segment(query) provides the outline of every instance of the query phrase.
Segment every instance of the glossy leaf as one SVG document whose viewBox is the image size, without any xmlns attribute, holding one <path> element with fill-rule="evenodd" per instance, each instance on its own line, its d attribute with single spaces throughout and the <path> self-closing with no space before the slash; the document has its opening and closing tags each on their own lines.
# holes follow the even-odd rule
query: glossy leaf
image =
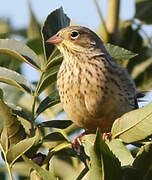
<svg viewBox="0 0 152 180">
<path fill-rule="evenodd" d="M 27 31 L 28 39 L 31 40 L 36 39 L 41 37 L 40 30 L 40 26 L 35 16 L 31 6 L 29 2 L 28 1 L 29 6 L 28 7 L 30 15 L 30 21 Z"/>
<path fill-rule="evenodd" d="M 33 146 L 37 144 L 38 144 L 38 143 L 40 140 L 40 136 L 41 136 L 39 131 L 37 130 L 35 135 L 34 137 L 25 139 L 19 142 L 13 146 L 8 150 L 7 155 L 6 157 L 9 164 L 12 165 L 13 165 L 14 162 L 26 152 Z"/>
<path fill-rule="evenodd" d="M 13 104 L 18 104 L 18 102 L 21 98 L 24 93 L 15 87 L 7 84 L 1 84 L 0 87 L 3 91 L 4 93 L 5 91 L 4 96 L 3 98 L 5 102 L 11 102 Z"/>
<path fill-rule="evenodd" d="M 13 57 L 9 55 L 0 53 L 0 66 L 3 67 L 7 67 L 9 69 L 19 72 L 21 72 L 21 67 L 22 61 L 20 61 Z"/>
<path fill-rule="evenodd" d="M 141 34 L 139 34 L 138 29 L 133 28 L 132 25 L 132 21 L 130 20 L 125 21 L 121 22 L 120 40 L 120 47 L 124 47 L 124 48 L 129 50 L 133 52 L 139 53 L 140 56 L 142 54 L 140 54 L 143 48 L 144 48 L 143 45 L 143 40 Z M 138 57 L 139 59 L 139 56 Z"/>
<path fill-rule="evenodd" d="M 122 166 L 132 165 L 132 164 L 134 160 L 134 159 L 131 153 L 122 142 L 123 141 L 121 141 L 118 139 L 113 139 L 109 141 L 106 141 L 106 143 L 111 151 L 112 151 L 114 155 L 118 158 L 121 163 L 121 167 Z"/>
<path fill-rule="evenodd" d="M 13 165 L 12 169 L 18 174 L 23 177 L 28 176 L 29 176 L 30 167 L 23 161 L 19 162 L 15 162 Z"/>
<path fill-rule="evenodd" d="M 139 87 L 145 90 L 149 90 L 152 89 L 152 75 L 151 77 L 152 73 L 152 64 L 150 65 L 144 70 L 144 67 L 143 69 L 144 71 L 139 74 L 135 79 L 135 81 L 138 87 Z"/>
<path fill-rule="evenodd" d="M 136 9 L 135 18 L 137 18 L 145 23 L 150 24 L 152 24 L 152 17 L 151 19 L 152 15 L 152 10 L 151 12 L 152 6 L 152 1 L 150 0 L 136 0 Z"/>
<path fill-rule="evenodd" d="M 148 143 L 140 148 L 139 152 L 138 152 L 136 157 L 133 163 L 133 168 L 137 169 L 141 179 L 146 179 L 146 178 L 148 174 L 149 172 L 150 174 L 149 170 L 151 169 L 152 163 L 152 155 L 151 157 L 152 151 L 152 143 L 150 143 L 152 142 Z"/>
<path fill-rule="evenodd" d="M 144 46 L 143 45 L 144 42 L 139 29 L 137 28 L 136 30 L 132 25 L 132 21 L 124 21 L 120 32 L 120 47 L 124 47 L 124 48 L 129 50 L 133 52 L 138 54 L 138 56 L 132 57 L 134 58 L 130 61 L 126 61 L 122 63 L 121 64 L 125 66 L 129 72 L 130 73 L 131 73 L 136 65 L 142 62 L 143 62 L 147 55 L 146 54 L 148 48 Z"/>
<path fill-rule="evenodd" d="M 14 114 L 16 114 L 16 115 L 21 117 L 29 121 L 30 123 L 31 121 L 27 114 L 26 113 L 21 107 L 13 105 L 12 107 L 12 104 L 9 104 L 9 107 L 11 107 Z"/>
<path fill-rule="evenodd" d="M 27 42 L 27 46 L 29 47 L 38 55 L 43 53 L 43 48 L 42 39 L 41 38 L 37 38 L 37 39 L 30 40 Z"/>
<path fill-rule="evenodd" d="M 13 114 L 16 115 L 17 115 L 29 121 L 30 121 L 29 117 L 28 116 L 24 110 L 19 106 L 16 106 L 16 105 L 12 103 L 6 103 L 8 102 L 4 103 L 11 109 Z"/>
<path fill-rule="evenodd" d="M 22 156 L 25 162 L 29 165 L 31 169 L 35 169 L 39 175 L 39 176 L 43 178 L 43 180 L 50 180 L 48 179 L 52 180 L 56 180 L 57 178 L 50 172 L 42 168 L 31 160 L 30 160 L 24 155 Z"/>
<path fill-rule="evenodd" d="M 71 147 L 71 143 L 70 143 L 66 141 L 67 142 L 64 142 L 54 147 L 51 151 L 51 152 L 56 153 L 60 154 L 59 153 L 59 151 L 61 151 L 61 155 L 63 156 L 63 152 L 64 154 L 63 150 L 68 150 L 66 151 L 65 152 L 66 153 L 69 155 L 74 156 L 74 151 L 72 149 L 68 149 Z"/>
<path fill-rule="evenodd" d="M 45 51 L 47 59 L 48 59 L 54 48 L 54 45 L 48 44 L 47 45 L 46 40 L 48 40 L 51 36 L 55 34 L 61 29 L 65 27 L 69 26 L 70 23 L 70 19 L 67 17 L 68 16 L 64 14 L 62 6 L 61 8 L 57 9 L 54 11 L 49 15 L 48 16 L 44 24 L 42 31 L 43 36 L 44 40 L 45 47 Z"/>
<path fill-rule="evenodd" d="M 123 176 L 122 180 L 142 180 L 140 174 L 137 169 L 136 169 L 131 166 L 126 166 L 122 167 L 122 178 Z M 146 180 L 148 180 L 147 178 Z"/>
<path fill-rule="evenodd" d="M 6 178 L 6 173 L 0 171 L 0 179 L 5 180 L 6 180 L 7 176 Z"/>
<path fill-rule="evenodd" d="M 130 59 L 138 55 L 130 51 L 125 49 L 118 46 L 113 45 L 108 43 L 109 44 L 105 44 L 105 47 L 106 49 L 112 57 L 116 60 L 121 61 Z"/>
<path fill-rule="evenodd" d="M 69 143 L 71 146 L 71 144 L 65 136 L 64 133 L 60 132 L 54 132 L 49 134 L 45 136 L 44 135 L 43 141 L 43 145 L 48 148 L 52 150 L 52 153 L 54 153 L 64 148 L 69 147 Z M 60 146 L 57 145 L 62 145 Z"/>
<path fill-rule="evenodd" d="M 2 91 L 0 91 L 1 92 L 0 105 L 0 115 L 3 120 L 3 128 L 1 136 L 1 142 L 4 152 L 6 152 L 7 154 L 8 149 L 15 144 L 16 144 L 25 138 L 25 130 L 24 128 L 18 119 L 16 115 L 12 112 L 11 108 L 7 106 L 3 100 L 2 95 Z"/>
<path fill-rule="evenodd" d="M 140 76 L 138 75 L 146 71 L 148 67 L 150 67 L 151 64 L 152 66 L 152 58 L 150 58 L 146 60 L 137 65 L 136 65 L 131 74 L 131 76 L 134 80 L 137 76 Z"/>
<path fill-rule="evenodd" d="M 3 67 L 0 67 L 0 82 L 3 82 L 10 85 L 14 86 L 19 89 L 23 91 L 24 92 L 30 93 L 31 95 L 31 87 L 29 82 L 20 74 L 16 72 Z"/>
<path fill-rule="evenodd" d="M 63 59 L 63 55 L 62 55 L 59 53 L 56 54 L 55 52 L 55 56 L 51 54 L 51 57 L 49 59 L 51 60 L 48 60 L 47 67 L 46 69 L 48 69 L 54 66 L 60 65 Z"/>
<path fill-rule="evenodd" d="M 90 158 L 91 163 L 91 167 L 89 173 L 89 180 L 93 179 L 102 180 L 104 179 L 104 170 L 103 163 L 101 157 L 98 157 L 98 154 L 96 153 L 94 145 L 95 139 L 96 138 L 94 134 L 93 136 L 92 134 L 90 135 L 85 135 L 82 139 L 83 144 L 84 142 L 84 147 L 86 155 L 88 155 Z M 102 156 L 101 152 L 100 154 L 99 152 L 99 156 Z"/>
<path fill-rule="evenodd" d="M 51 133 L 45 136 L 43 139 L 44 142 L 53 141 L 67 141 L 67 139 L 63 136 L 64 135 L 58 132 L 54 132 L 52 133 Z"/>
<path fill-rule="evenodd" d="M 48 108 L 53 106 L 60 102 L 60 98 L 57 90 L 54 91 L 48 96 L 43 100 L 42 101 L 39 106 L 36 112 L 37 114 L 37 116 Z"/>
<path fill-rule="evenodd" d="M 104 141 L 103 141 L 101 137 L 101 133 L 98 131 L 97 130 L 95 144 L 94 143 L 95 152 L 96 152 L 98 157 L 100 157 L 100 159 L 103 163 L 104 171 L 105 178 L 108 180 L 113 180 L 113 177 L 118 180 L 121 179 L 120 164 L 120 162 L 119 161 L 108 147 Z"/>
<path fill-rule="evenodd" d="M 111 133 L 112 133 L 113 138 L 118 138 L 118 137 L 123 140 L 122 141 L 126 143 L 130 143 L 145 139 L 148 136 L 152 134 L 152 103 L 149 103 L 148 105 L 142 108 L 126 113 L 115 121 L 112 127 Z"/>
<path fill-rule="evenodd" d="M 39 85 L 38 85 L 36 90 L 37 94 L 39 94 L 43 91 L 49 86 L 50 86 L 54 83 L 56 82 L 57 74 L 57 73 L 59 69 L 59 65 L 57 66 L 55 66 L 51 68 L 48 70 L 47 71 L 42 78 L 42 79 Z"/>
<path fill-rule="evenodd" d="M 37 171 L 32 169 L 30 172 L 30 180 L 42 180 L 42 179 L 37 172 Z"/>
<path fill-rule="evenodd" d="M 102 141 L 101 135 L 99 131 L 97 131 L 95 139 L 95 142 L 94 139 L 93 141 L 94 137 L 93 135 L 88 135 L 84 136 L 83 140 L 85 144 L 86 148 L 87 155 L 89 155 L 91 163 L 91 167 L 89 173 L 89 178 L 90 180 L 94 179 L 98 180 L 113 180 L 113 177 L 115 177 L 115 179 L 120 180 L 121 178 L 121 169 L 120 162 L 110 150 L 103 140 Z"/>
<path fill-rule="evenodd" d="M 40 68 L 40 61 L 38 57 L 29 47 L 22 43 L 12 39 L 0 39 L 0 53 L 5 54 L 7 54 L 17 59 L 27 63 L 34 67 L 35 68 L 39 70 Z"/>
<path fill-rule="evenodd" d="M 38 125 L 41 127 L 45 127 L 54 128 L 64 129 L 70 126 L 71 124 L 72 126 L 72 121 L 68 120 L 52 120 L 48 121 L 45 121 Z"/>
<path fill-rule="evenodd" d="M 4 123 L 3 125 L 3 119 L 4 118 L 0 117 L 0 135 L 2 132 Z"/>
</svg>

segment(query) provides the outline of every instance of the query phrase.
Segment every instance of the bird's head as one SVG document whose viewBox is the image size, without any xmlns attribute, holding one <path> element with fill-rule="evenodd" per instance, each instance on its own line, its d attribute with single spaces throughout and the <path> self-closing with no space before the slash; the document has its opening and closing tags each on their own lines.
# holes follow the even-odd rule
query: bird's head
<svg viewBox="0 0 152 180">
<path fill-rule="evenodd" d="M 99 50 L 103 44 L 101 40 L 94 32 L 89 29 L 85 27 L 77 26 L 72 26 L 61 29 L 57 34 L 56 34 L 48 39 L 46 43 L 50 43 L 56 45 L 58 48 L 63 54 L 68 53 L 71 51 L 75 51 L 79 53 L 90 52 L 97 50 Z"/>
</svg>

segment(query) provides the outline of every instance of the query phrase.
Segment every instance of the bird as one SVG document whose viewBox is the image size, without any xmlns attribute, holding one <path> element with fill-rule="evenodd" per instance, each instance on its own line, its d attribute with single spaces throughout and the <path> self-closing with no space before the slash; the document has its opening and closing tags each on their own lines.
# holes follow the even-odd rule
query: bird
<svg viewBox="0 0 152 180">
<path fill-rule="evenodd" d="M 53 44 L 59 49 L 63 56 L 63 60 L 58 72 L 57 79 L 57 84 L 61 101 L 63 108 L 70 120 L 74 122 L 78 126 L 83 128 L 89 132 L 95 132 L 97 128 L 103 133 L 110 132 L 112 125 L 115 120 L 123 115 L 123 114 L 138 108 L 137 98 L 138 94 L 135 84 L 126 69 L 119 65 L 111 56 L 106 49 L 103 42 L 95 32 L 86 27 L 80 26 L 70 26 L 60 30 L 54 35 L 47 40 L 47 43 Z"/>
</svg>

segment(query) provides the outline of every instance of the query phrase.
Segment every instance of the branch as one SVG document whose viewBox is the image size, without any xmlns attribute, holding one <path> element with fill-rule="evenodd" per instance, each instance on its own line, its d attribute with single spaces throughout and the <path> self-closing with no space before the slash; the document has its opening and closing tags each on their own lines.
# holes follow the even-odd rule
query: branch
<svg viewBox="0 0 152 180">
<path fill-rule="evenodd" d="M 105 22 L 107 22 L 106 25 L 109 35 L 110 42 L 112 42 L 116 44 L 118 44 L 119 39 L 118 38 L 118 29 L 119 17 L 120 1 L 121 0 L 109 0 L 108 3 L 107 21 Z"/>
</svg>

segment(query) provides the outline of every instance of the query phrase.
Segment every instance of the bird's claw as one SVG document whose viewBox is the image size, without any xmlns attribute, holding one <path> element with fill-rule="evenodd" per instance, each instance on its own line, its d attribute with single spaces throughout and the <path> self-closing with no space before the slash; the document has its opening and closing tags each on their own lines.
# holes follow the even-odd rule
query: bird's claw
<svg viewBox="0 0 152 180">
<path fill-rule="evenodd" d="M 82 133 L 75 138 L 72 143 L 72 148 L 78 152 L 79 153 L 81 153 L 81 149 L 82 145 L 81 138 L 87 133 L 83 132 L 85 133 Z"/>
<path fill-rule="evenodd" d="M 111 132 L 107 132 L 109 133 L 103 133 L 102 138 L 104 140 L 110 140 L 111 136 L 112 136 Z"/>
</svg>

